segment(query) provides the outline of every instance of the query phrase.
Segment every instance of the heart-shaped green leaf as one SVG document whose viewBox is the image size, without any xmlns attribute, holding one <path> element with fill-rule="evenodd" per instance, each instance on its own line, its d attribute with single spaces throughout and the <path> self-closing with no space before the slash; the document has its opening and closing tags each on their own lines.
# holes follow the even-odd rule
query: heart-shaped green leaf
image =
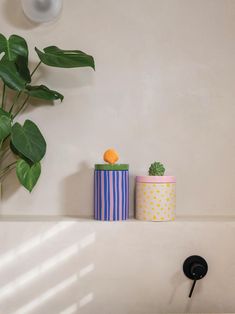
<svg viewBox="0 0 235 314">
<path fill-rule="evenodd" d="M 21 37 L 17 35 L 11 35 L 7 41 L 7 38 L 2 34 L 0 34 L 0 53 L 4 52 L 5 53 L 4 58 L 9 61 L 15 61 L 17 58 L 17 56 L 22 56 L 28 59 L 28 47 L 26 41 Z"/>
<path fill-rule="evenodd" d="M 22 127 L 19 123 L 15 123 L 12 128 L 11 141 L 16 150 L 34 163 L 38 162 L 44 157 L 46 150 L 46 142 L 39 129 L 32 121 L 28 120 L 27 119 Z"/>
<path fill-rule="evenodd" d="M 93 57 L 81 51 L 77 50 L 62 50 L 59 48 L 55 46 L 50 46 L 46 48 L 45 47 L 44 52 L 43 52 L 38 49 L 35 46 L 35 49 L 41 61 L 45 64 L 49 66 L 64 68 L 86 67 L 91 67 L 95 70 L 95 66 Z"/>
<path fill-rule="evenodd" d="M 12 61 L 15 63 L 17 70 L 22 78 L 29 83 L 30 81 L 31 83 L 31 78 L 30 73 L 28 67 L 28 47 L 26 42 L 25 39 L 19 36 L 15 35 L 10 36 L 8 40 L 3 34 L 0 34 L 0 53 L 4 52 L 4 57 L 3 55 L 2 61 Z"/>
<path fill-rule="evenodd" d="M 25 160 L 21 159 L 20 158 L 17 162 L 16 169 L 17 176 L 20 182 L 30 193 L 36 184 L 41 173 L 41 166 L 39 162 L 32 165 L 29 165 Z"/>
<path fill-rule="evenodd" d="M 21 158 L 19 159 L 24 159 L 27 163 L 31 165 L 33 164 L 32 161 L 27 158 L 17 150 L 14 146 L 10 140 L 10 148 L 13 154 L 15 154 L 18 158 L 16 159 Z"/>
<path fill-rule="evenodd" d="M 43 85 L 37 86 L 32 86 L 28 85 L 25 92 L 32 97 L 33 97 L 46 100 L 55 100 L 59 99 L 62 101 L 64 97 L 63 95 L 56 91 L 52 90 L 51 90 L 47 87 Z"/>
<path fill-rule="evenodd" d="M 14 62 L 13 61 L 1 60 L 0 63 L 0 76 L 5 84 L 10 88 L 15 90 L 20 91 L 24 89 L 25 87 L 26 82 L 21 76 L 18 71 Z"/>
<path fill-rule="evenodd" d="M 28 68 L 28 60 L 25 59 L 27 58 L 20 56 L 18 56 L 15 62 L 17 70 L 22 78 L 28 83 L 32 82 L 31 81 L 31 77 L 30 72 Z"/>
<path fill-rule="evenodd" d="M 6 115 L 1 115 L 0 113 L 0 142 L 2 142 L 11 132 L 11 119 L 10 117 Z"/>
</svg>

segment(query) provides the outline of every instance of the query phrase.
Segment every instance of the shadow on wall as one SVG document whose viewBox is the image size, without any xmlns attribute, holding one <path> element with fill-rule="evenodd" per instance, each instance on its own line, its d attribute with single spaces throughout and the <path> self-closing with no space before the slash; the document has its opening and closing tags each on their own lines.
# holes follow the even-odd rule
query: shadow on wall
<svg viewBox="0 0 235 314">
<path fill-rule="evenodd" d="M 13 169 L 3 181 L 2 188 L 2 192 L 1 197 L 3 202 L 7 201 L 10 197 L 16 193 L 16 192 L 21 186 L 17 178 L 16 177 L 15 169 Z"/>
<path fill-rule="evenodd" d="M 82 218 L 93 218 L 93 172 L 94 170 L 84 161 L 79 164 L 79 169 L 77 172 L 66 177 L 61 184 L 60 192 L 61 198 L 61 211 L 62 215 L 67 216 L 74 216 Z"/>
<path fill-rule="evenodd" d="M 133 218 L 134 216 L 135 200 L 134 202 L 135 198 L 134 196 L 135 194 L 135 175 L 131 173 L 129 175 L 129 218 Z"/>
<path fill-rule="evenodd" d="M 184 275 L 182 271 L 177 271 L 172 277 L 171 279 L 172 289 L 173 287 L 172 292 L 169 299 L 168 304 L 170 304 L 174 303 L 175 299 L 178 298 L 177 291 L 180 290 L 180 286 L 185 284 L 185 283 L 189 282 Z M 190 288 L 189 286 L 188 290 L 188 292 Z M 186 292 L 187 294 L 187 291 Z"/>
<path fill-rule="evenodd" d="M 25 30 L 34 28 L 38 25 L 36 24 L 34 24 L 27 20 L 27 19 L 24 15 L 21 5 L 20 0 L 5 0 L 1 6 L 1 8 L 0 8 L 3 12 L 6 19 L 11 25 L 17 28 Z"/>
<path fill-rule="evenodd" d="M 83 313 L 92 312 L 89 308 L 94 298 L 94 294 L 93 289 L 90 284 L 90 279 L 95 268 L 95 264 L 93 259 L 96 236 L 95 232 L 79 231 L 80 237 L 78 241 L 74 233 L 76 229 L 76 223 L 71 221 L 55 223 L 49 228 L 45 228 L 43 232 L 38 233 L 34 231 L 34 236 L 21 242 L 15 247 L 0 254 L 0 272 L 9 272 L 16 267 L 19 270 L 10 276 L 5 276 L 4 280 L 1 282 L 0 293 L 1 313 L 24 314 L 40 312 L 41 313 L 49 313 L 52 308 L 51 313 Z M 60 244 L 66 239 L 66 247 Z M 22 262 L 19 266 L 19 258 Z M 83 282 L 83 288 L 80 287 Z"/>
<path fill-rule="evenodd" d="M 21 186 L 18 179 L 17 180 L 16 171 L 14 167 L 2 180 L 1 193 L 1 201 L 7 201 L 10 197 L 16 193 L 16 192 Z M 15 160 L 14 154 L 10 151 L 7 152 L 5 156 L 5 161 L 4 159 L 1 163 L 1 167 L 5 167 Z"/>
</svg>

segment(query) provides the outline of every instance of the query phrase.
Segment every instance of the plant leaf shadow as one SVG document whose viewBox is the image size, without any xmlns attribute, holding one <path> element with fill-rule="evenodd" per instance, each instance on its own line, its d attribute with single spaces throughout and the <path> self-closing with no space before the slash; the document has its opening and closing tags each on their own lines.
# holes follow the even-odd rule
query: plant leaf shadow
<svg viewBox="0 0 235 314">
<path fill-rule="evenodd" d="M 11 196 L 15 194 L 16 192 L 21 186 L 17 178 L 16 177 L 15 169 L 13 169 L 4 179 L 2 182 L 1 191 L 1 201 L 5 202 L 6 201 L 11 198 Z"/>
<path fill-rule="evenodd" d="M 171 304 L 172 304 L 176 296 L 177 292 L 177 291 L 180 287 L 180 286 L 184 284 L 187 280 L 184 276 L 182 271 L 177 271 L 171 278 L 171 282 L 173 287 L 172 292 L 169 299 L 168 303 Z M 187 294 L 187 291 L 186 292 Z"/>
</svg>

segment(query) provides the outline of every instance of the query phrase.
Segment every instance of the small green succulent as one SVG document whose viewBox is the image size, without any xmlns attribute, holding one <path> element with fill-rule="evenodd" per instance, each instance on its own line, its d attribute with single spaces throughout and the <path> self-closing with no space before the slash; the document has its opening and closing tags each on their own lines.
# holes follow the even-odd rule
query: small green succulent
<svg viewBox="0 0 235 314">
<path fill-rule="evenodd" d="M 149 175 L 152 176 L 163 176 L 165 172 L 165 169 L 162 163 L 158 162 L 153 162 L 155 163 L 152 163 L 149 169 Z"/>
</svg>

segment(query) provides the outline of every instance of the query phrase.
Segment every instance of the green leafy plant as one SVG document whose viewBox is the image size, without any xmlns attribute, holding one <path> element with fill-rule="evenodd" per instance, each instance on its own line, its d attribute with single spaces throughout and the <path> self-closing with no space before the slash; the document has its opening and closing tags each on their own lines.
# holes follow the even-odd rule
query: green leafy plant
<svg viewBox="0 0 235 314">
<path fill-rule="evenodd" d="M 158 162 L 153 162 L 155 163 L 152 163 L 149 169 L 149 175 L 152 176 L 163 176 L 165 172 L 165 169 L 162 163 Z"/>
<path fill-rule="evenodd" d="M 2 82 L 2 92 L 0 106 L 0 181 L 10 171 L 15 168 L 17 176 L 20 182 L 30 193 L 37 182 L 41 172 L 41 161 L 46 152 L 46 142 L 37 125 L 32 120 L 26 120 L 23 125 L 15 121 L 16 117 L 24 110 L 29 103 L 29 98 L 35 98 L 47 101 L 63 100 L 64 96 L 58 92 L 50 89 L 44 85 L 32 85 L 31 82 L 34 74 L 41 64 L 52 67 L 65 68 L 88 67 L 95 69 L 95 66 L 93 57 L 79 50 L 63 50 L 55 46 L 50 46 L 40 50 L 35 47 L 35 50 L 39 58 L 39 61 L 35 68 L 30 72 L 28 59 L 29 55 L 28 46 L 24 38 L 16 35 L 11 35 L 8 40 L 4 35 L 0 34 L 0 78 Z M 5 163 L 12 151 L 14 160 L 7 164 Z"/>
</svg>

